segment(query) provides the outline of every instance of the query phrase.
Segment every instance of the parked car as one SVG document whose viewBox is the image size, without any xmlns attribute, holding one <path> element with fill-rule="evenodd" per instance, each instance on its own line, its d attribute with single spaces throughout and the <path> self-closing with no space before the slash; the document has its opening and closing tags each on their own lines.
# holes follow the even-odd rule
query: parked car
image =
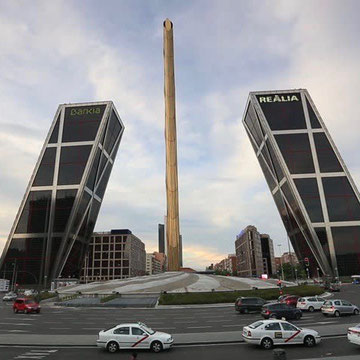
<svg viewBox="0 0 360 360">
<path fill-rule="evenodd" d="M 37 312 L 35 313 L 40 313 L 40 305 L 33 300 L 31 299 L 23 298 L 20 298 L 16 299 L 13 305 L 13 309 L 14 313 L 22 312 L 26 313 Z"/>
<path fill-rule="evenodd" d="M 321 310 L 324 316 L 328 316 L 329 315 L 333 316 L 338 317 L 344 314 L 351 314 L 358 315 L 359 313 L 359 308 L 356 306 L 347 301 L 339 299 L 334 299 L 336 300 L 329 300 L 325 302 L 321 308 Z"/>
<path fill-rule="evenodd" d="M 320 310 L 322 306 L 325 302 L 326 301 L 325 299 L 320 297 L 315 296 L 313 297 L 307 297 L 299 298 L 297 302 L 297 308 L 302 310 L 306 310 L 312 312 L 315 310 Z"/>
<path fill-rule="evenodd" d="M 288 319 L 299 319 L 303 316 L 301 310 L 290 306 L 284 303 L 272 303 L 270 304 L 265 304 L 262 309 L 261 315 L 266 319 L 279 319 L 283 318 Z"/>
<path fill-rule="evenodd" d="M 261 312 L 262 308 L 262 307 L 266 302 L 264 299 L 256 297 L 240 297 L 236 300 L 235 305 L 235 310 L 241 313 L 257 312 Z"/>
<path fill-rule="evenodd" d="M 276 320 L 261 320 L 243 328 L 242 337 L 244 338 L 245 342 L 253 344 L 260 345 L 265 349 L 271 349 L 275 345 L 299 344 L 303 344 L 310 347 L 318 344 L 321 340 L 319 333 L 312 329 L 300 328 L 286 321 Z"/>
<path fill-rule="evenodd" d="M 347 337 L 350 343 L 357 344 L 355 345 L 360 345 L 360 324 L 357 325 L 349 328 L 347 333 Z"/>
<path fill-rule="evenodd" d="M 28 289 L 24 291 L 24 296 L 29 297 L 37 295 L 39 293 L 35 290 L 31 289 Z"/>
<path fill-rule="evenodd" d="M 290 295 L 286 297 L 281 299 L 280 301 L 281 303 L 285 303 L 290 306 L 295 307 L 297 306 L 297 302 L 299 298 L 299 296 L 295 295 Z"/>
<path fill-rule="evenodd" d="M 16 300 L 17 296 L 18 295 L 14 292 L 9 292 L 3 296 L 2 300 L 5 301 L 12 301 Z"/>
<path fill-rule="evenodd" d="M 171 335 L 163 332 L 155 331 L 140 322 L 136 323 L 127 323 L 118 325 L 109 329 L 100 331 L 98 337 L 97 346 L 107 349 L 109 352 L 113 353 L 121 349 L 150 349 L 157 353 L 165 349 L 169 349 L 173 344 L 173 339 Z"/>
</svg>

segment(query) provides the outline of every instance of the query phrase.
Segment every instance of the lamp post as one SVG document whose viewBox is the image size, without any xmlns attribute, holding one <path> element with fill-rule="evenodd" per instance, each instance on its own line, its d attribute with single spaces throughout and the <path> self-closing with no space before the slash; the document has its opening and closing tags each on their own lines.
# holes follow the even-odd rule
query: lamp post
<svg viewBox="0 0 360 360">
<path fill-rule="evenodd" d="M 281 250 L 281 244 L 276 245 L 279 247 L 280 257 L 280 262 L 282 274 L 282 279 L 284 282 L 284 272 L 282 263 Z"/>
<path fill-rule="evenodd" d="M 297 284 L 298 282 L 297 273 L 297 269 L 295 266 L 295 278 Z"/>
</svg>

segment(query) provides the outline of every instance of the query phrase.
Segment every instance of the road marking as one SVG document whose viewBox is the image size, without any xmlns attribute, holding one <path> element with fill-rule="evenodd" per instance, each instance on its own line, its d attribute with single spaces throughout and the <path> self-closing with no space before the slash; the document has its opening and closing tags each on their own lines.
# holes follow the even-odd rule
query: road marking
<svg viewBox="0 0 360 360">
<path fill-rule="evenodd" d="M 237 324 L 234 324 L 230 325 L 222 325 L 222 327 L 237 327 L 238 326 L 242 327 L 245 325 Z"/>
<path fill-rule="evenodd" d="M 160 327 L 156 329 L 162 330 L 167 329 L 167 330 L 172 329 L 176 329 L 176 327 Z"/>
<path fill-rule="evenodd" d="M 1 325 L 5 325 L 20 326 L 30 326 L 33 324 L 23 323 L 10 323 L 0 322 Z"/>
<path fill-rule="evenodd" d="M 203 328 L 210 328 L 213 326 L 196 326 L 194 327 L 186 327 L 189 329 L 193 329 L 200 328 L 198 329 Z"/>
<path fill-rule="evenodd" d="M 94 328 L 88 327 L 90 328 L 82 328 L 82 330 L 99 330 L 99 331 L 103 329 L 100 327 Z"/>
<path fill-rule="evenodd" d="M 51 330 L 68 330 L 72 328 L 64 327 L 66 328 L 62 327 L 63 328 L 58 327 L 56 328 L 48 328 Z"/>
<path fill-rule="evenodd" d="M 7 330 L 7 332 L 16 333 L 27 333 L 30 331 L 20 330 Z"/>
<path fill-rule="evenodd" d="M 228 320 L 227 320 L 223 319 L 225 320 L 209 320 L 205 322 L 227 322 L 234 321 L 232 319 Z"/>
</svg>

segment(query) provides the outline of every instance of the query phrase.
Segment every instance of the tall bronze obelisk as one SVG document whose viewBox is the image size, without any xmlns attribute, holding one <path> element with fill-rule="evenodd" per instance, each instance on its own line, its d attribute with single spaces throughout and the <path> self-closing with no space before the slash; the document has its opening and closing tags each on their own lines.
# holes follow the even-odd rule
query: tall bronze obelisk
<svg viewBox="0 0 360 360">
<path fill-rule="evenodd" d="M 180 234 L 179 225 L 178 179 L 177 158 L 176 123 L 175 94 L 174 63 L 173 28 L 173 24 L 169 19 L 165 19 L 163 26 L 164 50 L 164 86 L 165 108 L 165 132 L 166 154 L 166 178 L 167 210 L 166 233 L 168 266 L 168 271 L 178 271 L 180 266 L 179 259 L 179 238 Z"/>
</svg>

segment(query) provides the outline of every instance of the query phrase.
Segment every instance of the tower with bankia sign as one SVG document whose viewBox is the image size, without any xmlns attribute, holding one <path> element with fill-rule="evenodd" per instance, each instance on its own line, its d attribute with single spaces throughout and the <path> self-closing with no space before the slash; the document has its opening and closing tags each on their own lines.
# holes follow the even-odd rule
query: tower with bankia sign
<svg viewBox="0 0 360 360">
<path fill-rule="evenodd" d="M 0 260 L 0 274 L 22 285 L 41 285 L 48 286 L 53 278 L 75 278 L 79 277 L 85 253 L 91 237 L 122 136 L 124 130 L 124 126 L 112 102 L 64 104 L 59 106 L 32 175 Z"/>
<path fill-rule="evenodd" d="M 310 275 L 317 276 L 319 272 L 330 277 L 346 276 L 360 273 L 360 195 L 353 180 L 307 90 L 299 89 L 296 90 L 250 92 L 243 119 L 244 125 L 281 217 L 298 259 L 303 263 L 308 257 Z"/>
</svg>

